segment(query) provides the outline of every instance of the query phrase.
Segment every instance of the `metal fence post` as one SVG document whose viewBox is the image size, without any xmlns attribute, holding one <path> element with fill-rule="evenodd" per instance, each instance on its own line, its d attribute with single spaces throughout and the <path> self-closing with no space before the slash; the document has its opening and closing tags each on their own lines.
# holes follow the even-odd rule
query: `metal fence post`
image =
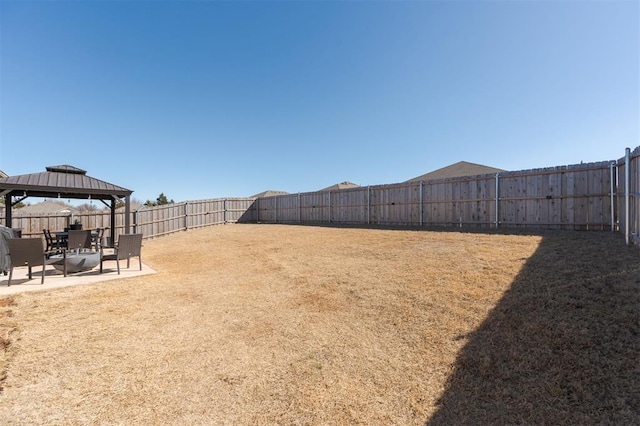
<svg viewBox="0 0 640 426">
<path fill-rule="evenodd" d="M 626 148 L 625 157 L 625 227 L 624 231 L 625 233 L 625 241 L 628 246 L 630 243 L 630 180 L 630 148 Z"/>
<path fill-rule="evenodd" d="M 138 216 L 138 212 L 137 210 L 133 212 L 133 234 L 138 233 L 138 226 L 139 220 Z"/>
<path fill-rule="evenodd" d="M 495 228 L 497 229 L 499 226 L 499 173 L 496 173 L 495 178 L 495 190 L 496 194 L 495 195 L 495 211 L 496 209 L 495 218 Z"/>
<path fill-rule="evenodd" d="M 367 187 L 367 222 L 368 226 L 370 224 L 371 206 L 371 189 L 369 184 Z"/>
<path fill-rule="evenodd" d="M 187 230 L 189 229 L 188 220 L 188 202 L 185 202 L 184 206 L 185 230 Z"/>
<path fill-rule="evenodd" d="M 614 171 L 615 163 L 613 160 L 610 164 L 610 203 L 611 225 L 611 232 L 615 231 L 615 222 L 614 195 L 614 191 L 616 186 L 614 181 L 615 177 Z"/>
<path fill-rule="evenodd" d="M 423 212 L 424 208 L 423 204 L 424 204 L 423 196 L 424 188 L 424 182 L 420 180 L 419 189 L 420 193 L 419 195 L 420 209 L 419 207 L 420 215 L 420 226 L 422 227 L 424 223 Z"/>
</svg>

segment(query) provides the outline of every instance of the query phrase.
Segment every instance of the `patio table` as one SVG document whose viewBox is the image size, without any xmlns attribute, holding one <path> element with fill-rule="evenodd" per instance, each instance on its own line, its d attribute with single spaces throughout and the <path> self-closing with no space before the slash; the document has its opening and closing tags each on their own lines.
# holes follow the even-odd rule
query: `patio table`
<svg viewBox="0 0 640 426">
<path fill-rule="evenodd" d="M 67 242 L 69 233 L 66 231 L 62 231 L 60 232 L 56 232 L 55 235 L 56 240 L 58 244 L 61 248 L 67 248 Z M 95 243 L 98 237 L 99 237 L 99 233 L 96 231 L 91 231 L 91 235 L 92 243 Z"/>
</svg>

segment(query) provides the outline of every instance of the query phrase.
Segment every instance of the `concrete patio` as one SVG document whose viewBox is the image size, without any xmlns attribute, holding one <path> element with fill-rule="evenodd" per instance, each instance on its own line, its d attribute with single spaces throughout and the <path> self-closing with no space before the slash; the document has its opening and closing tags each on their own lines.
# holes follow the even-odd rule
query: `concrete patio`
<svg viewBox="0 0 640 426">
<path fill-rule="evenodd" d="M 156 273 L 155 271 L 143 263 L 140 271 L 137 259 L 132 259 L 130 268 L 126 268 L 126 261 L 121 261 L 120 266 L 120 274 L 117 273 L 115 262 L 111 262 L 105 263 L 104 271 L 101 275 L 98 267 L 88 271 L 80 272 L 69 274 L 65 277 L 63 273 L 55 269 L 51 266 L 46 266 L 44 284 L 41 284 L 42 272 L 42 267 L 36 267 L 32 269 L 32 280 L 28 279 L 28 267 L 18 267 L 14 268 L 11 286 L 8 286 L 8 274 L 5 276 L 0 273 L 0 297 L 30 291 L 39 291 L 71 286 L 91 284 L 118 279 L 123 279 Z"/>
</svg>

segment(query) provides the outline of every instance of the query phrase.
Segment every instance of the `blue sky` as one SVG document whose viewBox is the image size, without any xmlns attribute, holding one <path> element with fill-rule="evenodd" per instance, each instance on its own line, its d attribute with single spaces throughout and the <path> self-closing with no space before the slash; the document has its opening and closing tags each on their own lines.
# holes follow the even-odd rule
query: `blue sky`
<svg viewBox="0 0 640 426">
<path fill-rule="evenodd" d="M 89 175 L 133 190 L 137 200 L 155 199 L 161 191 L 176 201 L 250 195 L 269 189 L 296 192 L 314 191 L 346 180 L 362 185 L 397 183 L 462 160 L 513 170 L 617 159 L 640 142 L 640 2 L 636 1 L 162 1 L 0 1 L 0 169 L 11 175 L 43 171 L 49 165 L 70 164 L 88 171 Z"/>
</svg>

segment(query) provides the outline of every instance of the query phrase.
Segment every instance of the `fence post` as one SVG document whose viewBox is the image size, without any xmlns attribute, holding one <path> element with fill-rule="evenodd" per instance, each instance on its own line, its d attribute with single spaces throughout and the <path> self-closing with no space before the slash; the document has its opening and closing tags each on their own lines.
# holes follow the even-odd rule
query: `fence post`
<svg viewBox="0 0 640 426">
<path fill-rule="evenodd" d="M 423 196 L 424 182 L 420 180 L 419 189 L 420 193 L 419 195 L 420 209 L 419 207 L 420 215 L 420 226 L 422 227 L 424 223 L 423 214 L 423 208 L 424 210 L 423 201 L 424 203 Z"/>
<path fill-rule="evenodd" d="M 257 198 L 255 202 L 256 210 L 256 223 L 259 223 L 259 210 L 260 198 Z"/>
<path fill-rule="evenodd" d="M 138 216 L 138 212 L 137 210 L 133 212 L 133 234 L 138 233 L 138 222 L 139 224 Z"/>
<path fill-rule="evenodd" d="M 301 201 L 300 192 L 298 192 L 298 221 L 300 224 L 301 220 Z"/>
<path fill-rule="evenodd" d="M 331 212 L 332 214 L 331 207 L 331 191 L 328 191 L 329 205 L 329 223 L 333 222 L 332 221 Z"/>
<path fill-rule="evenodd" d="M 224 198 L 223 201 L 223 224 L 226 224 L 227 222 L 227 198 Z"/>
<path fill-rule="evenodd" d="M 370 185 L 368 185 L 367 188 L 367 223 L 369 226 L 370 222 L 370 218 L 371 202 L 371 192 Z"/>
<path fill-rule="evenodd" d="M 278 200 L 279 196 L 276 196 L 275 199 L 275 206 L 274 221 L 277 225 L 278 221 Z"/>
<path fill-rule="evenodd" d="M 499 225 L 499 173 L 496 173 L 495 180 L 495 193 L 496 191 L 495 198 L 495 209 L 496 211 L 495 216 L 496 214 L 495 221 L 495 228 L 498 229 Z"/>
<path fill-rule="evenodd" d="M 634 155 L 635 165 L 635 169 L 634 173 L 636 185 L 635 186 L 635 192 L 633 193 L 634 201 L 633 205 L 635 214 L 633 219 L 634 223 L 634 234 L 633 240 L 635 245 L 640 246 L 640 152 L 637 148 L 633 151 Z M 631 157 L 630 159 L 630 167 L 631 165 Z"/>
<path fill-rule="evenodd" d="M 611 232 L 615 231 L 615 219 L 614 214 L 615 216 L 614 203 L 614 191 L 616 186 L 614 183 L 615 178 L 614 169 L 615 163 L 613 160 L 610 164 L 610 202 L 611 224 Z"/>
<path fill-rule="evenodd" d="M 625 230 L 624 228 L 625 236 L 625 241 L 628 246 L 630 242 L 630 216 L 629 218 L 630 212 L 630 148 L 626 148 L 625 155 Z"/>
<path fill-rule="evenodd" d="M 188 200 L 184 205 L 185 226 L 185 230 L 188 230 L 189 228 L 188 219 L 189 221 L 188 214 Z"/>
</svg>

